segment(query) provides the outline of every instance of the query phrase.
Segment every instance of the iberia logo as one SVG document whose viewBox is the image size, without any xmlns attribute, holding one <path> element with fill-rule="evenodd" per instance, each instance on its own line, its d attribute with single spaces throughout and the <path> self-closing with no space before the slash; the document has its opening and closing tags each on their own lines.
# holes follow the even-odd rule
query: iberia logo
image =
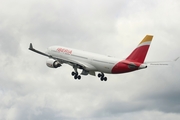
<svg viewBox="0 0 180 120">
<path fill-rule="evenodd" d="M 60 52 L 68 54 L 72 54 L 72 50 L 71 50 L 64 48 L 57 48 L 57 51 Z"/>
</svg>

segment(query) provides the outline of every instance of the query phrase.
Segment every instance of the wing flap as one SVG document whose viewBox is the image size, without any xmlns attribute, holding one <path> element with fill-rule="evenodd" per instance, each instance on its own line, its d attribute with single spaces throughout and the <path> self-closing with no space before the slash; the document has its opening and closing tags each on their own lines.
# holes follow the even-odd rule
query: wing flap
<svg viewBox="0 0 180 120">
<path fill-rule="evenodd" d="M 67 59 L 57 58 L 52 57 L 52 58 L 58 60 L 60 63 L 64 63 L 68 64 L 72 66 L 77 65 L 81 68 L 89 71 L 94 71 L 97 69 L 95 67 L 90 64 L 85 62 L 81 62 L 74 60 Z"/>
</svg>

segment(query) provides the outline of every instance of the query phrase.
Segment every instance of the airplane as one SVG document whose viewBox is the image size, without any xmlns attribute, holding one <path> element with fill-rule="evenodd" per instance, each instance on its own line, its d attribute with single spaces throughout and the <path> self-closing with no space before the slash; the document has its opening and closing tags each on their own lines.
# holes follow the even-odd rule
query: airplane
<svg viewBox="0 0 180 120">
<path fill-rule="evenodd" d="M 50 58 L 46 61 L 46 65 L 51 68 L 57 68 L 62 66 L 62 64 L 67 64 L 73 67 L 74 71 L 71 74 L 74 78 L 79 80 L 81 79 L 81 75 L 91 75 L 96 76 L 96 72 L 100 72 L 97 74 L 101 81 L 107 81 L 107 76 L 106 78 L 105 73 L 110 74 L 117 74 L 131 72 L 138 70 L 147 68 L 147 64 L 144 61 L 145 59 L 153 37 L 152 35 L 146 35 L 144 38 L 132 52 L 126 59 L 120 60 L 116 58 L 108 56 L 96 54 L 97 53 L 92 53 L 79 50 L 61 46 L 54 46 L 48 47 L 48 49 L 46 53 L 34 49 L 32 43 L 30 43 L 29 50 L 30 50 L 37 53 L 47 57 Z M 82 70 L 83 71 L 79 74 L 78 70 Z"/>
</svg>

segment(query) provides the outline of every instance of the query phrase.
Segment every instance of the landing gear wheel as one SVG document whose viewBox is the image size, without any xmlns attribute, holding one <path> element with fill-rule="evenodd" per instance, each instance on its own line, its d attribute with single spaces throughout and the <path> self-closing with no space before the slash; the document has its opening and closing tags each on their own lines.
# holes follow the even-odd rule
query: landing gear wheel
<svg viewBox="0 0 180 120">
<path fill-rule="evenodd" d="M 71 75 L 73 76 L 77 73 L 74 72 L 72 72 Z"/>
<path fill-rule="evenodd" d="M 76 75 L 75 74 L 74 79 L 77 79 L 79 77 Z"/>
<path fill-rule="evenodd" d="M 98 75 L 99 79 L 102 75 L 100 72 Z"/>
<path fill-rule="evenodd" d="M 80 74 L 78 77 L 79 81 L 81 78 Z"/>
<path fill-rule="evenodd" d="M 107 81 L 107 77 L 103 77 L 105 78 L 102 80 Z"/>
</svg>

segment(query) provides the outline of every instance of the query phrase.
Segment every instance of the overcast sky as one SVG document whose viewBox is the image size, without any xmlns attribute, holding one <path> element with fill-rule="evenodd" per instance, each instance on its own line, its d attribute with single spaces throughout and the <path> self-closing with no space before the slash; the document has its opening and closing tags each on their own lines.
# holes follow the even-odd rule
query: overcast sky
<svg viewBox="0 0 180 120">
<path fill-rule="evenodd" d="M 49 68 L 44 64 L 48 58 L 34 53 L 28 50 L 29 43 L 33 43 L 34 47 L 42 51 L 46 51 L 47 47 L 54 45 L 59 45 L 112 56 L 119 58 L 126 58 L 142 39 L 147 34 L 154 35 L 152 43 L 145 61 L 173 61 L 176 57 L 180 56 L 180 12 L 180 0 L 97 0 L 9 0 L 0 0 L 0 120 L 75 120 L 156 120 L 175 120 L 180 119 L 180 60 L 176 62 L 172 62 L 170 66 L 166 67 L 149 67 L 147 69 L 125 74 L 113 75 L 105 75 L 109 78 L 107 82 L 101 82 L 98 77 L 88 76 L 83 76 L 80 81 L 74 80 L 70 73 L 74 70 L 69 66 L 63 64 L 62 68 L 54 69 Z"/>
</svg>

